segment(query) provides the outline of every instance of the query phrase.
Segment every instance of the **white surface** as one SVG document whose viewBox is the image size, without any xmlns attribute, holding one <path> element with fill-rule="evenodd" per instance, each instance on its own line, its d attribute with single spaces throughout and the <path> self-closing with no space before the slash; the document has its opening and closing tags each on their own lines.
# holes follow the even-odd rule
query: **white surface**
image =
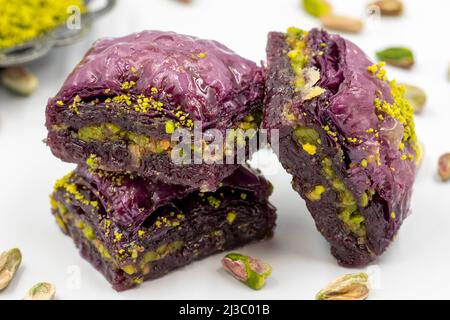
<svg viewBox="0 0 450 320">
<path fill-rule="evenodd" d="M 271 156 L 265 156 L 277 169 L 278 173 L 268 176 L 276 188 L 271 200 L 278 209 L 279 217 L 275 237 L 267 242 L 245 247 L 241 252 L 259 257 L 271 263 L 275 272 L 263 290 L 255 292 L 234 280 L 221 270 L 218 255 L 193 264 L 155 281 L 145 283 L 137 289 L 122 293 L 113 291 L 103 277 L 79 256 L 71 240 L 60 232 L 50 213 L 48 196 L 55 180 L 69 171 L 74 166 L 60 162 L 41 141 L 46 135 L 44 124 L 44 111 L 47 99 L 57 92 L 65 78 L 96 38 L 107 36 L 117 36 L 145 29 L 169 30 L 219 40 L 245 57 L 258 61 L 265 59 L 266 33 L 272 30 L 284 31 L 288 26 L 295 25 L 307 29 L 318 25 L 318 21 L 306 15 L 299 7 L 299 0 L 194 0 L 194 4 L 187 6 L 168 0 L 122 0 L 111 14 L 98 21 L 93 31 L 81 42 L 70 47 L 56 49 L 48 56 L 30 65 L 41 81 L 40 89 L 31 98 L 18 98 L 0 87 L 0 250 L 16 246 L 22 249 L 24 258 L 22 267 L 10 287 L 0 294 L 0 299 L 22 298 L 28 288 L 38 281 L 49 281 L 57 285 L 57 299 L 100 298 L 123 299 L 135 298 L 150 299 L 311 299 L 320 288 L 336 276 L 353 271 L 338 266 L 330 254 L 328 245 L 317 231 L 303 201 L 291 190 L 289 177 Z M 441 183 L 436 176 L 436 165 L 439 155 L 450 150 L 449 128 L 450 110 L 450 82 L 446 81 L 446 69 L 450 59 L 450 46 L 446 33 L 450 28 L 448 16 L 450 2 L 435 0 L 422 1 L 410 0 L 406 2 L 407 11 L 403 17 L 370 23 L 362 34 L 349 37 L 371 55 L 378 49 L 391 45 L 404 45 L 413 48 L 418 62 L 412 71 L 389 70 L 389 76 L 423 87 L 428 92 L 429 100 L 424 113 L 417 117 L 417 131 L 426 148 L 424 163 L 418 174 L 412 205 L 413 215 L 406 220 L 397 240 L 369 271 L 377 281 L 371 299 L 450 298 L 450 292 L 447 287 L 450 282 L 450 231 L 450 184 Z M 364 17 L 366 0 L 332 0 L 338 12 Z M 76 288 L 77 273 L 80 277 L 80 287 Z"/>
</svg>

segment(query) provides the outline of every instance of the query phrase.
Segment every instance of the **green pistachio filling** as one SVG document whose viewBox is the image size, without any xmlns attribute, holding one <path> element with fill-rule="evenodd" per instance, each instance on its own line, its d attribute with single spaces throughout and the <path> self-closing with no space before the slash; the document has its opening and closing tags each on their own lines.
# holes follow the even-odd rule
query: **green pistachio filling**
<svg viewBox="0 0 450 320">
<path fill-rule="evenodd" d="M 237 216 L 237 213 L 235 211 L 231 211 L 227 214 L 226 219 L 229 224 L 232 224 L 235 220 Z"/>
<path fill-rule="evenodd" d="M 320 79 L 321 76 L 319 71 L 313 67 L 308 67 L 308 54 L 305 39 L 307 35 L 307 32 L 297 28 L 292 27 L 287 30 L 286 41 L 291 50 L 287 54 L 290 61 L 291 67 L 295 77 L 293 83 L 294 91 L 300 93 L 303 100 L 306 101 L 319 96 L 326 91 L 326 90 L 316 85 Z M 324 53 L 321 51 L 313 54 L 320 55 Z"/>
<path fill-rule="evenodd" d="M 129 146 L 134 146 L 142 148 L 146 151 L 154 153 L 162 153 L 171 149 L 171 144 L 169 140 L 165 139 L 154 139 L 150 137 L 125 130 L 114 124 L 110 123 L 103 123 L 101 124 L 91 125 L 79 129 L 77 133 L 78 138 L 83 141 L 98 141 L 102 142 L 107 141 L 114 141 L 125 140 Z"/>
<path fill-rule="evenodd" d="M 111 141 L 124 141 L 127 143 L 131 153 L 137 161 L 147 154 L 154 153 L 160 154 L 166 152 L 170 152 L 172 149 L 171 141 L 167 139 L 155 139 L 151 137 L 129 131 L 124 130 L 118 125 L 111 123 L 101 123 L 82 127 L 76 132 L 78 139 L 85 141 L 96 141 L 100 142 Z M 243 121 L 238 124 L 236 129 L 232 130 L 227 134 L 225 147 L 225 151 L 234 146 L 235 139 L 238 146 L 245 146 L 247 137 L 252 138 L 258 128 L 261 121 L 261 115 L 257 113 L 246 116 Z M 172 120 L 168 120 L 165 125 L 165 131 L 168 135 L 174 133 L 176 126 Z M 254 129 L 252 136 L 246 136 L 245 131 Z M 60 128 L 54 128 L 54 130 L 66 130 L 68 126 L 60 126 Z M 240 130 L 244 131 L 242 135 Z"/>
<path fill-rule="evenodd" d="M 108 251 L 104 245 L 101 241 L 97 239 L 94 229 L 86 222 L 83 220 L 74 218 L 74 214 L 70 213 L 66 206 L 62 203 L 54 199 L 53 196 L 50 196 L 51 205 L 52 209 L 59 211 L 59 215 L 55 215 L 55 219 L 57 223 L 66 234 L 68 230 L 67 224 L 68 225 L 72 223 L 76 228 L 80 230 L 86 240 L 90 242 L 93 246 L 99 253 L 104 260 L 108 261 L 112 261 L 112 258 Z"/>
<path fill-rule="evenodd" d="M 301 126 L 296 126 L 294 130 L 294 135 L 296 139 L 296 140 L 309 155 L 315 155 L 317 151 L 317 146 L 321 144 L 320 136 L 318 132 L 314 129 Z"/>
<path fill-rule="evenodd" d="M 239 123 L 235 129 L 228 130 L 225 141 L 225 154 L 229 154 L 230 150 L 234 150 L 234 146 L 235 140 L 238 147 L 242 147 L 246 145 L 246 138 L 251 139 L 255 136 L 260 125 L 262 120 L 262 112 L 257 112 L 247 115 L 243 120 L 243 121 Z M 245 132 L 248 130 L 252 130 L 254 131 Z"/>
<path fill-rule="evenodd" d="M 317 201 L 321 200 L 322 195 L 326 190 L 326 188 L 322 185 L 318 185 L 314 187 L 312 191 L 306 194 L 306 197 L 311 201 Z"/>
<path fill-rule="evenodd" d="M 155 251 L 149 251 L 143 254 L 138 264 L 139 270 L 135 264 L 128 264 L 121 267 L 119 265 L 119 261 L 123 260 L 125 249 L 120 249 L 116 254 L 116 259 L 114 260 L 109 252 L 104 245 L 102 241 L 98 239 L 94 230 L 90 224 L 83 220 L 75 218 L 61 202 L 57 201 L 51 196 L 51 205 L 53 209 L 57 210 L 61 216 L 55 215 L 55 218 L 59 226 L 67 233 L 67 224 L 72 223 L 82 233 L 84 238 L 91 243 L 101 256 L 104 259 L 111 262 L 115 267 L 120 268 L 129 275 L 134 275 L 140 271 L 145 275 L 150 272 L 150 263 L 164 258 L 168 255 L 180 250 L 184 247 L 184 242 L 180 241 L 176 241 L 159 246 Z M 135 262 L 140 254 L 138 253 L 144 249 L 141 247 L 137 247 L 132 245 L 128 251 Z M 120 233 L 115 232 L 115 236 Z"/>
<path fill-rule="evenodd" d="M 353 233 L 362 239 L 364 239 L 366 234 L 363 215 L 359 213 L 357 201 L 345 185 L 342 180 L 338 178 L 332 167 L 332 161 L 328 158 L 324 158 L 321 162 L 324 176 L 330 184 L 332 189 L 338 194 L 338 201 L 337 205 L 341 210 L 339 214 L 339 218 L 349 229 Z"/>
<path fill-rule="evenodd" d="M 177 241 L 170 243 L 159 246 L 156 250 L 157 251 L 150 251 L 145 253 L 142 258 L 140 262 L 140 266 L 144 271 L 146 266 L 150 263 L 161 259 L 168 255 L 173 253 L 183 248 L 185 244 L 181 241 Z"/>
<path fill-rule="evenodd" d="M 300 91 L 306 85 L 304 70 L 306 68 L 308 61 L 308 57 L 306 54 L 306 46 L 305 39 L 307 32 L 295 27 L 290 27 L 287 32 L 286 40 L 291 49 L 288 53 L 288 57 L 290 58 L 291 66 L 295 76 L 294 87 L 296 91 Z"/>
<path fill-rule="evenodd" d="M 365 192 L 359 202 L 357 202 L 353 195 L 344 184 L 342 180 L 338 178 L 332 167 L 332 161 L 328 158 L 319 158 L 322 166 L 322 174 L 327 180 L 332 190 L 336 192 L 338 196 L 338 203 L 336 204 L 340 211 L 338 215 L 339 218 L 351 232 L 355 234 L 362 239 L 364 239 L 366 234 L 364 223 L 364 218 L 358 211 L 358 204 L 362 207 L 367 206 L 369 198 Z M 302 126 L 296 126 L 293 132 L 293 136 L 298 143 L 300 144 L 305 152 L 312 156 L 316 156 L 321 144 L 320 134 L 315 129 Z M 322 185 L 318 185 L 305 195 L 311 201 L 319 201 L 327 189 Z"/>
</svg>

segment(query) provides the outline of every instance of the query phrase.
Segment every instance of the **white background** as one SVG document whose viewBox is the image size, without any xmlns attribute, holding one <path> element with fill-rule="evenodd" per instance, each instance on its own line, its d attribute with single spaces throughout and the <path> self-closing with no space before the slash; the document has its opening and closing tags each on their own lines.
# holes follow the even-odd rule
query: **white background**
<svg viewBox="0 0 450 320">
<path fill-rule="evenodd" d="M 118 7 L 109 15 L 98 21 L 90 34 L 82 41 L 72 46 L 53 50 L 50 55 L 29 65 L 40 79 L 40 88 L 33 96 L 26 98 L 16 97 L 0 87 L 0 250 L 18 246 L 23 251 L 23 265 L 8 290 L 0 293 L 0 299 L 20 299 L 33 284 L 39 281 L 48 281 L 57 285 L 57 299 L 101 298 L 122 299 L 136 298 L 141 299 L 312 299 L 317 291 L 329 281 L 342 274 L 366 269 L 351 270 L 339 267 L 329 252 L 329 246 L 316 230 L 313 222 L 300 197 L 291 190 L 290 178 L 281 168 L 274 157 L 266 153 L 263 157 L 275 188 L 271 201 L 278 209 L 278 226 L 273 240 L 241 248 L 241 252 L 259 257 L 269 262 L 275 271 L 264 289 L 256 292 L 235 281 L 220 268 L 220 255 L 214 256 L 174 272 L 158 280 L 145 283 L 137 289 L 117 294 L 101 275 L 80 257 L 71 240 L 60 232 L 50 213 L 48 197 L 54 181 L 75 167 L 57 160 L 42 142 L 46 135 L 44 124 L 44 112 L 47 99 L 58 91 L 65 78 L 96 38 L 107 36 L 119 36 L 145 29 L 169 30 L 219 40 L 245 57 L 258 61 L 265 59 L 266 34 L 272 30 L 284 31 L 288 26 L 293 25 L 308 29 L 319 25 L 317 20 L 306 15 L 299 6 L 299 0 L 194 0 L 193 5 L 183 5 L 171 0 L 119 0 Z M 450 42 L 448 41 L 450 2 L 439 0 L 408 0 L 404 17 L 369 22 L 363 34 L 348 36 L 372 56 L 376 50 L 392 45 L 404 45 L 412 48 L 416 55 L 417 64 L 410 72 L 389 68 L 389 76 L 423 87 L 429 95 L 429 101 L 423 114 L 417 117 L 417 131 L 425 146 L 425 159 L 417 177 L 412 204 L 413 214 L 405 222 L 399 236 L 386 253 L 368 270 L 375 278 L 375 288 L 370 295 L 372 299 L 450 298 L 450 248 L 450 184 L 441 183 L 436 173 L 437 159 L 441 154 L 450 150 L 449 120 L 450 83 L 446 78 L 446 71 L 450 58 Z M 331 0 L 338 12 L 365 18 L 365 0 Z M 81 278 L 77 289 L 77 274 Z"/>
</svg>

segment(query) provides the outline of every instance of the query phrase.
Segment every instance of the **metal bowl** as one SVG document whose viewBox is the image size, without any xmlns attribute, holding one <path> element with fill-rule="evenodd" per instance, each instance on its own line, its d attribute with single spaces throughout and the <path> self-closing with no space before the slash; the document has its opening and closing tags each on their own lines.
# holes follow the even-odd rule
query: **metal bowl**
<svg viewBox="0 0 450 320">
<path fill-rule="evenodd" d="M 0 50 L 0 68 L 5 67 L 23 64 L 37 59 L 45 55 L 54 47 L 63 46 L 72 44 L 80 39 L 90 30 L 95 19 L 110 11 L 115 5 L 117 1 L 115 0 L 106 0 L 104 6 L 95 10 L 90 10 L 81 16 L 79 28 L 70 28 L 66 25 L 60 26 L 47 33 L 32 40 L 16 46 Z M 88 5 L 96 0 L 84 0 L 85 4 Z"/>
</svg>

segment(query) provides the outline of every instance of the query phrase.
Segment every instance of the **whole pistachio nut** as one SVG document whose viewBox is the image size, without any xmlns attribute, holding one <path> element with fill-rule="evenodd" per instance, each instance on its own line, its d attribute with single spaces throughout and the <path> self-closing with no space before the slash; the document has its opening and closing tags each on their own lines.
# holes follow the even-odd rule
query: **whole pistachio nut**
<svg viewBox="0 0 450 320">
<path fill-rule="evenodd" d="M 367 273 L 356 273 L 354 274 L 349 274 L 339 277 L 329 284 L 316 295 L 316 300 L 364 300 L 368 297 L 369 293 L 369 281 Z"/>
<path fill-rule="evenodd" d="M 4 290 L 10 283 L 15 276 L 16 272 L 20 265 L 22 260 L 22 256 L 20 250 L 16 248 L 3 252 L 0 256 L 0 290 Z"/>
<path fill-rule="evenodd" d="M 374 6 L 378 7 L 382 16 L 400 16 L 403 14 L 404 8 L 403 2 L 400 0 L 379 0 L 374 2 L 369 6 Z"/>
<path fill-rule="evenodd" d="M 16 66 L 7 68 L 1 71 L 0 79 L 2 84 L 11 91 L 18 94 L 26 96 L 30 95 L 37 89 L 38 85 L 38 81 L 37 77 L 33 74 L 29 70 L 22 66 Z"/>
<path fill-rule="evenodd" d="M 24 299 L 25 300 L 53 300 L 55 296 L 56 290 L 55 286 L 50 283 L 42 282 L 35 285 L 29 290 Z"/>
<path fill-rule="evenodd" d="M 313 16 L 318 18 L 331 14 L 332 10 L 332 6 L 331 5 L 328 1 L 324 0 L 301 0 L 303 4 L 303 8 L 304 8 L 306 12 Z"/>
<path fill-rule="evenodd" d="M 410 103 L 413 108 L 415 113 L 420 113 L 423 109 L 425 105 L 427 98 L 426 94 L 424 90 L 416 86 L 408 84 L 402 83 L 402 84 L 405 88 L 405 97 Z"/>
<path fill-rule="evenodd" d="M 443 181 L 447 181 L 450 180 L 450 153 L 446 153 L 439 158 L 438 165 L 438 173 L 441 178 Z"/>
<path fill-rule="evenodd" d="M 404 47 L 391 47 L 377 52 L 376 55 L 379 60 L 382 60 L 391 65 L 407 69 L 411 68 L 415 64 L 414 56 L 413 52 L 409 49 Z"/>
<path fill-rule="evenodd" d="M 272 274 L 272 269 L 270 265 L 258 259 L 248 256 L 243 255 L 236 253 L 231 253 L 222 258 L 222 264 L 225 270 L 227 271 L 237 279 L 245 284 L 249 287 L 253 289 L 257 290 L 261 289 L 264 285 L 267 278 Z"/>
<path fill-rule="evenodd" d="M 332 30 L 350 33 L 360 33 L 363 27 L 363 22 L 359 19 L 351 17 L 345 16 L 327 15 L 320 18 L 322 24 L 324 28 Z"/>
</svg>

